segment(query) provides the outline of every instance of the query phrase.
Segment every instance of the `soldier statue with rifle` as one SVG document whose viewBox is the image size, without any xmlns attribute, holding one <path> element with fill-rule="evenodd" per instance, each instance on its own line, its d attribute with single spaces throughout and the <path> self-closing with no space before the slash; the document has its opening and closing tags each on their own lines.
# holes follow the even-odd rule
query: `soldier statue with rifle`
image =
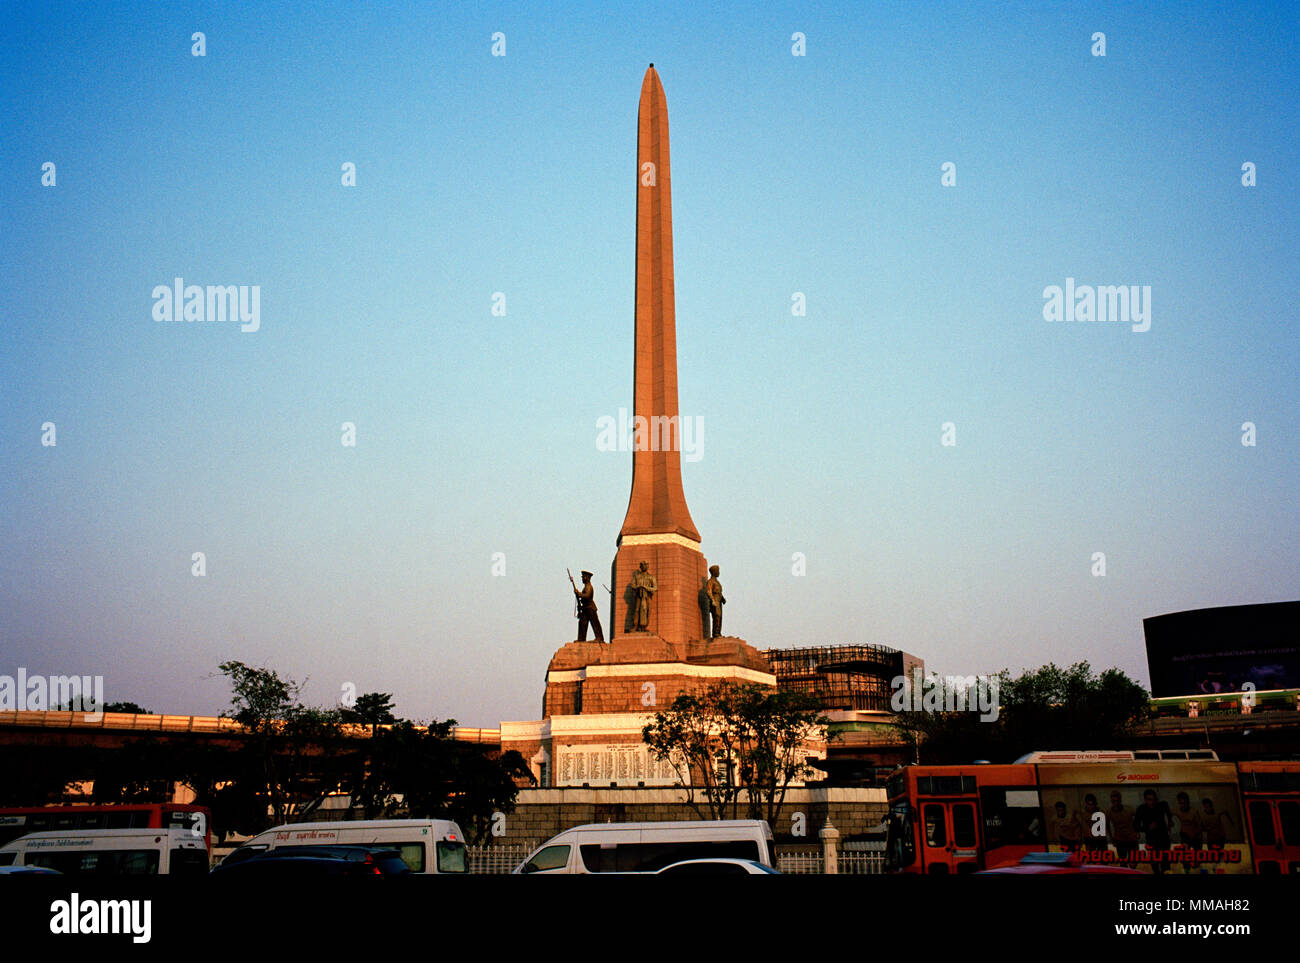
<svg viewBox="0 0 1300 963">
<path fill-rule="evenodd" d="M 597 607 L 594 600 L 594 589 L 591 583 L 592 573 L 584 570 L 580 573 L 583 583 L 582 589 L 578 589 L 569 572 L 570 581 L 574 591 L 576 609 L 575 614 L 578 620 L 578 641 L 586 641 L 587 632 L 589 623 L 594 630 L 595 641 L 600 642 L 604 641 L 602 628 L 598 616 Z"/>
</svg>

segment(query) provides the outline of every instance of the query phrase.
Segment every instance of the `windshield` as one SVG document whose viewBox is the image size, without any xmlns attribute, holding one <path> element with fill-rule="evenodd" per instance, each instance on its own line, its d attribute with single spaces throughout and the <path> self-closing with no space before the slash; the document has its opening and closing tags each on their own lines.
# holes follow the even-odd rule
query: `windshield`
<svg viewBox="0 0 1300 963">
<path fill-rule="evenodd" d="M 437 872 L 442 873 L 464 873 L 468 872 L 467 859 L 467 848 L 463 842 L 456 842 L 440 841 L 436 844 L 437 858 Z"/>
</svg>

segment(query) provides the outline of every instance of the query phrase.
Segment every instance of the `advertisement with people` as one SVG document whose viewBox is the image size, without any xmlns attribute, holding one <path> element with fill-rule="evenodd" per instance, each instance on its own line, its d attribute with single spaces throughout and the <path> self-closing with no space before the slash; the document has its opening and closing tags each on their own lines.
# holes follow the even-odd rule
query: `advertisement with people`
<svg viewBox="0 0 1300 963">
<path fill-rule="evenodd" d="M 1077 852 L 1087 860 L 1136 868 L 1150 873 L 1215 874 L 1252 872 L 1233 766 L 1221 764 L 1132 763 L 1121 765 L 1076 765 L 1040 767 L 1041 802 L 1046 842 L 1051 849 Z"/>
</svg>

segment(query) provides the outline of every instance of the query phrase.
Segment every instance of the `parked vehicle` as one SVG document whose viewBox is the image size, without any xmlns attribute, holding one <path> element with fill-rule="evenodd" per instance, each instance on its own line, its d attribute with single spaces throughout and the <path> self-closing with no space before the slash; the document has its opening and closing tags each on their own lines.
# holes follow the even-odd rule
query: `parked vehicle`
<svg viewBox="0 0 1300 963">
<path fill-rule="evenodd" d="M 271 850 L 286 847 L 343 846 L 378 846 L 399 851 L 403 860 L 413 873 L 466 873 L 468 869 L 467 851 L 463 835 L 457 824 L 448 820 L 395 819 L 297 823 L 275 827 L 253 837 L 227 856 L 221 864 L 224 869 Z"/>
<path fill-rule="evenodd" d="M 19 838 L 0 848 L 0 866 L 40 867 L 71 875 L 141 875 L 174 874 L 198 875 L 208 873 L 208 850 L 203 836 L 182 828 L 165 829 L 109 829 L 34 833 Z"/>
<path fill-rule="evenodd" d="M 1141 871 L 1128 867 L 1090 862 L 1081 859 L 1078 854 L 1066 852 L 1042 852 L 1025 854 L 1018 865 L 980 871 L 974 875 L 1046 875 L 1069 874 L 1137 875 L 1144 875 Z"/>
<path fill-rule="evenodd" d="M 731 859 L 752 860 L 768 867 L 773 866 L 771 829 L 764 820 L 690 821 L 592 824 L 578 826 L 558 834 L 536 850 L 514 870 L 515 874 L 652 873 L 676 863 L 698 859 Z"/>
<path fill-rule="evenodd" d="M 368 866 L 361 862 L 309 855 L 295 855 L 282 858 L 255 857 L 241 862 L 233 866 L 215 869 L 211 877 L 217 881 L 232 881 L 243 882 L 268 879 L 335 877 L 352 877 L 385 875 L 373 866 Z"/>
<path fill-rule="evenodd" d="M 754 860 L 729 858 L 697 859 L 678 862 L 657 871 L 658 875 L 686 876 L 691 875 L 781 875 L 780 871 Z"/>
<path fill-rule="evenodd" d="M 373 876 L 410 874 L 411 870 L 397 849 L 384 846 L 285 846 L 266 850 L 232 865 L 218 867 L 214 872 L 214 877 L 227 878 L 233 876 L 238 878 L 287 875 L 366 875 Z M 282 866 L 268 867 L 268 863 L 295 864 L 287 869 Z M 331 862 L 338 864 L 332 867 L 324 864 Z"/>
</svg>

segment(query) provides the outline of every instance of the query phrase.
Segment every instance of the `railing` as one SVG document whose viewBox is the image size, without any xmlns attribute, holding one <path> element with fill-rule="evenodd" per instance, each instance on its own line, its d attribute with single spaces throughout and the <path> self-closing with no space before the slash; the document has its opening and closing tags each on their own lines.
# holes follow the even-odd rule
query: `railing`
<svg viewBox="0 0 1300 963">
<path fill-rule="evenodd" d="M 778 854 L 777 861 L 779 871 L 784 874 L 822 874 L 824 870 L 823 855 L 816 853 L 788 853 Z"/>
<path fill-rule="evenodd" d="M 239 736 L 245 728 L 233 719 L 225 717 L 193 716 L 168 714 L 103 712 L 94 714 L 81 711 L 36 710 L 2 710 L 0 714 L 0 726 L 16 726 L 45 728 L 125 730 L 170 733 L 227 733 Z M 500 729 L 456 726 L 451 732 L 454 740 L 494 744 L 500 741 Z M 345 736 L 368 737 L 371 733 L 371 725 L 354 723 L 341 726 Z M 425 726 L 415 726 L 419 730 L 425 730 Z M 382 724 L 377 728 L 389 728 Z"/>
<path fill-rule="evenodd" d="M 841 852 L 838 857 L 839 874 L 870 875 L 883 874 L 885 870 L 885 854 L 881 852 Z"/>
<path fill-rule="evenodd" d="M 537 847 L 532 842 L 485 846 L 468 847 L 469 868 L 470 874 L 489 874 L 498 875 L 509 874 Z"/>
</svg>

